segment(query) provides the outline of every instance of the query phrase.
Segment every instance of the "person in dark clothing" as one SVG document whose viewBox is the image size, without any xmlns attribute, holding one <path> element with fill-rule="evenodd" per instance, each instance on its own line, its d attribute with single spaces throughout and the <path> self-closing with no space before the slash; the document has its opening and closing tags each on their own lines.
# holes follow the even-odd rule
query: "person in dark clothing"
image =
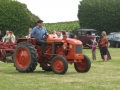
<svg viewBox="0 0 120 90">
<path fill-rule="evenodd" d="M 3 35 L 0 29 L 0 41 L 2 41 Z"/>
<path fill-rule="evenodd" d="M 36 38 L 36 42 L 37 44 L 42 46 L 42 53 L 44 54 L 46 51 L 46 41 L 44 40 L 44 36 L 47 35 L 48 35 L 48 33 L 45 27 L 43 27 L 43 21 L 42 20 L 38 20 L 37 23 L 38 25 L 31 30 L 29 36 L 30 39 L 31 37 L 31 36 L 35 38 Z"/>
<path fill-rule="evenodd" d="M 63 30 L 62 35 L 66 35 L 66 32 L 64 31 Z"/>
<path fill-rule="evenodd" d="M 75 37 L 73 33 L 71 32 L 73 31 L 68 31 L 69 35 L 68 38 L 74 38 Z"/>
</svg>

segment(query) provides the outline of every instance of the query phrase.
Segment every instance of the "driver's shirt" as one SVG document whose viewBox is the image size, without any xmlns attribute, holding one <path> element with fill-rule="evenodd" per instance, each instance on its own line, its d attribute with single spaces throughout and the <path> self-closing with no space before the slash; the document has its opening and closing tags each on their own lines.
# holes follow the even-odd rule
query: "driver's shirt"
<svg viewBox="0 0 120 90">
<path fill-rule="evenodd" d="M 45 27 L 41 26 L 43 27 L 41 28 L 38 26 L 37 26 L 33 28 L 30 32 L 31 35 L 38 40 L 44 39 L 43 38 L 43 37 L 45 34 L 48 35 L 48 33 Z"/>
</svg>

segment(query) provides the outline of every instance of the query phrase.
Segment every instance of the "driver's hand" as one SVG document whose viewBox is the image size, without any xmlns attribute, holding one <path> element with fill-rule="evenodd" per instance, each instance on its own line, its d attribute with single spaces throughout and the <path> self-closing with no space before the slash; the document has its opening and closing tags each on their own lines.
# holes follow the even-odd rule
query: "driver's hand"
<svg viewBox="0 0 120 90">
<path fill-rule="evenodd" d="M 48 35 L 44 35 L 43 37 L 44 39 L 48 37 Z"/>
<path fill-rule="evenodd" d="M 43 35 L 43 39 L 44 38 L 47 36 Z"/>
</svg>

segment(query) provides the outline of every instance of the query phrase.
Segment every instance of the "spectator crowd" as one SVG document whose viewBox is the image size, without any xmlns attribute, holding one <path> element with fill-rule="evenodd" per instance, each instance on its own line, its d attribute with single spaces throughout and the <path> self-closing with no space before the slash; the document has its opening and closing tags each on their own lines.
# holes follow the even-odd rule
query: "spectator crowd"
<svg viewBox="0 0 120 90">
<path fill-rule="evenodd" d="M 75 37 L 75 35 L 71 32 L 73 31 L 60 31 L 56 32 L 55 30 L 52 30 L 51 34 L 53 34 L 55 38 L 63 38 L 64 34 L 65 35 L 69 38 L 70 38 L 74 39 Z"/>
<path fill-rule="evenodd" d="M 13 32 L 14 31 L 11 31 L 7 30 L 5 35 L 3 35 L 1 29 L 0 31 L 0 41 L 5 42 L 10 42 L 15 43 L 16 42 L 16 38 Z M 70 31 L 60 31 L 56 32 L 55 30 L 52 30 L 51 34 L 55 36 L 55 38 L 63 38 L 63 35 L 67 35 L 68 38 L 73 38 L 73 39 L 77 37 L 72 33 L 71 29 Z M 28 33 L 33 29 L 31 28 L 29 28 L 28 31 Z M 28 38 L 29 34 L 26 36 L 24 37 Z"/>
<path fill-rule="evenodd" d="M 16 42 L 16 38 L 13 32 L 8 30 L 7 30 L 5 35 L 2 34 L 1 29 L 0 31 L 0 41 L 6 42 L 15 43 Z"/>
</svg>

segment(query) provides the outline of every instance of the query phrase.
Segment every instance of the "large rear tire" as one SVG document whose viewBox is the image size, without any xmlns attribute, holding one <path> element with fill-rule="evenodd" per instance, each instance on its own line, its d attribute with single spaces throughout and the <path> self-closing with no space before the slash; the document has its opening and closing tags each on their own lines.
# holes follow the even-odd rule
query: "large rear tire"
<svg viewBox="0 0 120 90">
<path fill-rule="evenodd" d="M 66 59 L 64 57 L 60 56 L 55 56 L 52 61 L 52 65 L 51 66 L 54 73 L 59 74 L 65 74 L 67 72 L 68 68 L 68 63 Z"/>
<path fill-rule="evenodd" d="M 20 42 L 17 46 L 14 52 L 13 56 L 14 66 L 16 67 L 16 71 L 17 69 L 20 73 L 21 72 L 27 73 L 32 72 L 36 69 L 38 58 L 38 56 L 37 51 L 33 45 L 27 42 Z"/>
<path fill-rule="evenodd" d="M 78 63 L 75 63 L 74 66 L 76 71 L 79 72 L 83 73 L 84 72 L 88 72 L 90 70 L 91 64 L 90 60 L 85 54 L 84 56 L 84 60 L 83 58 L 82 62 Z"/>
</svg>

